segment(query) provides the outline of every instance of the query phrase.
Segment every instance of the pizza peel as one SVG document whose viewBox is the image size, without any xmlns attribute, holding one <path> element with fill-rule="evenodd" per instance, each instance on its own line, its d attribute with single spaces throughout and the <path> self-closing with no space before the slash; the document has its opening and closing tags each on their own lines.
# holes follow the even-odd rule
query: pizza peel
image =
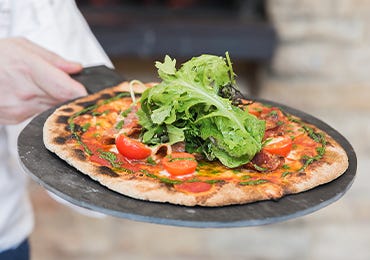
<svg viewBox="0 0 370 260">
<path fill-rule="evenodd" d="M 341 198 L 351 186 L 356 175 L 357 163 L 356 155 L 351 145 L 339 132 L 320 120 L 308 114 L 280 104 L 264 100 L 257 100 L 269 104 L 279 106 L 287 112 L 302 118 L 305 122 L 313 124 L 325 131 L 341 144 L 347 153 L 349 160 L 349 167 L 342 176 L 331 182 L 302 193 L 286 196 L 276 201 L 262 201 L 249 204 L 210 208 L 206 207 L 187 207 L 164 203 L 149 202 L 130 198 L 110 190 L 77 170 L 46 149 L 43 143 L 42 133 L 43 125 L 48 116 L 53 113 L 55 107 L 44 112 L 37 116 L 24 128 L 18 139 L 18 152 L 22 166 L 32 179 L 49 191 L 66 200 L 78 206 L 116 217 L 145 222 L 169 225 L 203 228 L 240 227 L 263 225 L 279 222 L 306 215 L 325 207 Z M 104 88 L 116 85 L 124 79 L 117 72 L 104 66 L 85 68 L 79 75 L 74 75 L 75 79 L 85 85 L 89 93 L 94 93 Z"/>
</svg>

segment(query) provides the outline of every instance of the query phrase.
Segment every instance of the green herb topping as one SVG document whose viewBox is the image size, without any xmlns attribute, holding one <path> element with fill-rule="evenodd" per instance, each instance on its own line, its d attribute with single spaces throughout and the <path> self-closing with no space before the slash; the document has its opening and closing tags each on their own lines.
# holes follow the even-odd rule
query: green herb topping
<svg viewBox="0 0 370 260">
<path fill-rule="evenodd" d="M 250 161 L 261 148 L 265 125 L 264 121 L 258 119 L 254 116 L 234 105 L 233 101 L 235 92 L 221 90 L 235 85 L 234 74 L 228 54 L 226 52 L 226 58 L 210 55 L 203 55 L 194 58 L 183 64 L 180 69 L 176 69 L 176 61 L 167 56 L 163 63 L 157 62 L 158 73 L 163 82 L 146 90 L 140 99 L 141 107 L 137 113 L 140 123 L 143 127 L 142 139 L 145 144 L 156 145 L 162 142 L 176 143 L 180 141 L 185 141 L 187 151 L 191 153 L 195 152 L 203 154 L 210 160 L 219 159 L 221 163 L 231 168 L 237 167 Z M 225 93 L 231 96 L 222 96 L 218 93 Z"/>
</svg>

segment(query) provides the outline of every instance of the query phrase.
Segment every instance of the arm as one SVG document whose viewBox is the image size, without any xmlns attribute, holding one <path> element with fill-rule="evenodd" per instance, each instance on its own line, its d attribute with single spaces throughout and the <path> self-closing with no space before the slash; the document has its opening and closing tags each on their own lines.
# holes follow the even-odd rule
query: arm
<svg viewBox="0 0 370 260">
<path fill-rule="evenodd" d="M 57 55 L 42 48 L 23 38 L 9 38 L 0 40 L 0 124 L 13 124 L 18 123 L 26 119 L 59 103 L 79 96 L 86 95 L 86 91 L 80 83 L 72 79 L 68 74 L 79 72 L 82 68 L 80 64 L 66 60 Z"/>
</svg>

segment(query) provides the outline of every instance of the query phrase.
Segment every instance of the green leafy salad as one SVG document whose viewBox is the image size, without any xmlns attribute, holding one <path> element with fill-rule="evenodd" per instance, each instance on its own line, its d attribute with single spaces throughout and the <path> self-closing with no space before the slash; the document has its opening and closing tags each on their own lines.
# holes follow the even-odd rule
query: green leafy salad
<svg viewBox="0 0 370 260">
<path fill-rule="evenodd" d="M 139 121 L 143 128 L 142 141 L 149 145 L 157 145 L 163 143 L 173 144 L 184 141 L 186 151 L 190 153 L 197 153 L 212 161 L 217 159 L 226 166 L 232 168 L 248 163 L 261 148 L 265 127 L 265 123 L 241 108 L 234 104 L 236 83 L 234 74 L 228 53 L 224 57 L 209 55 L 201 55 L 186 62 L 177 70 L 176 65 L 176 60 L 166 56 L 164 62 L 156 62 L 159 76 L 162 80 L 160 84 L 148 89 L 143 93 L 140 101 L 141 107 L 138 112 Z"/>
</svg>

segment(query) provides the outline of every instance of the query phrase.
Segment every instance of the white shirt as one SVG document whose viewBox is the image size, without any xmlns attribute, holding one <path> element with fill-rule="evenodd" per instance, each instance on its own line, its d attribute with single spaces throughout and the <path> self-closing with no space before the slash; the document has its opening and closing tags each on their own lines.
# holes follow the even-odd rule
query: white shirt
<svg viewBox="0 0 370 260">
<path fill-rule="evenodd" d="M 0 38 L 22 36 L 50 50 L 67 59 L 79 62 L 86 66 L 105 64 L 109 67 L 114 67 L 91 32 L 86 22 L 78 10 L 74 1 L 70 0 L 0 0 Z M 0 251 L 16 246 L 30 234 L 33 228 L 33 218 L 32 209 L 27 194 L 27 177 L 19 165 L 17 150 L 17 138 L 20 132 L 28 122 L 17 125 L 0 126 Z"/>
</svg>

